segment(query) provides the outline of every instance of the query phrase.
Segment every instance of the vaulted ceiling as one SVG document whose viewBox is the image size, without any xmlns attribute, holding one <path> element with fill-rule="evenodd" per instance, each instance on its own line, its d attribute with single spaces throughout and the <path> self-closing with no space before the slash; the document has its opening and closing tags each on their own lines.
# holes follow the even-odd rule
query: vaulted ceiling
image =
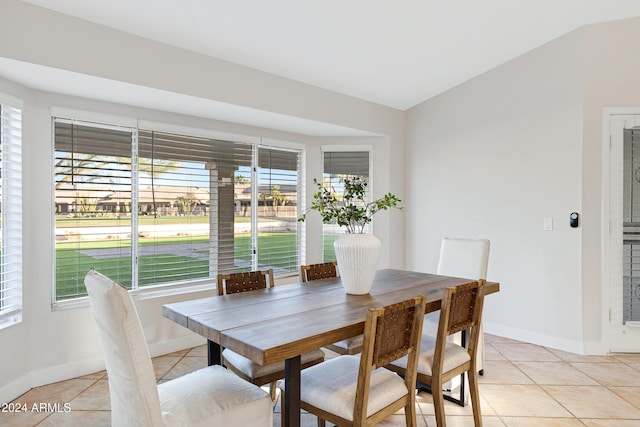
<svg viewBox="0 0 640 427">
<path fill-rule="evenodd" d="M 26 0 L 26 2 L 134 34 L 398 109 L 404 110 L 583 25 L 640 15 L 640 3 L 636 0 L 393 0 L 241 0 L 237 1 L 219 0 Z"/>
</svg>

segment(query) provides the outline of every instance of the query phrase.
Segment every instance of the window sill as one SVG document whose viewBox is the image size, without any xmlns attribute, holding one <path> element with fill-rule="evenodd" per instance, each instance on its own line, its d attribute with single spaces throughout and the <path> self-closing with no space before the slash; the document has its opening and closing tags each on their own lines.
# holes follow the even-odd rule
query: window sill
<svg viewBox="0 0 640 427">
<path fill-rule="evenodd" d="M 141 300 L 161 298 L 169 296 L 209 291 L 215 291 L 215 284 L 212 280 L 198 284 L 183 284 L 147 287 L 129 292 L 134 300 Z M 52 305 L 52 311 L 59 311 L 70 310 L 89 307 L 91 305 L 87 296 L 57 302 Z"/>
</svg>

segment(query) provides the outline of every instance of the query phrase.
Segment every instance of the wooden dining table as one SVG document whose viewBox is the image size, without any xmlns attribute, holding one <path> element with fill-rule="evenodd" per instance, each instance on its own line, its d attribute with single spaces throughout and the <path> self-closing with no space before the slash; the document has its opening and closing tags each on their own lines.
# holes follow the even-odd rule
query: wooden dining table
<svg viewBox="0 0 640 427">
<path fill-rule="evenodd" d="M 228 348 L 262 365 L 285 361 L 284 426 L 298 427 L 300 423 L 300 376 L 301 354 L 363 333 L 367 309 L 374 307 L 381 307 L 420 295 L 425 295 L 427 300 L 426 313 L 439 310 L 445 288 L 467 283 L 470 279 L 452 277 L 394 269 L 377 270 L 370 293 L 363 295 L 346 294 L 339 278 L 332 278 L 279 286 L 273 288 L 167 304 L 163 306 L 163 316 L 205 337 L 208 341 L 208 364 L 221 364 L 221 348 Z M 486 282 L 485 294 L 498 293 L 500 286 L 497 282 Z"/>
</svg>

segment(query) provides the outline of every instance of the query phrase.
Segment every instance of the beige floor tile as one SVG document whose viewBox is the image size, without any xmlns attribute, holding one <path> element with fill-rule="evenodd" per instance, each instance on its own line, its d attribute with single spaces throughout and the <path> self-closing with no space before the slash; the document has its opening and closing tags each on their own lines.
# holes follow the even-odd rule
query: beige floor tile
<svg viewBox="0 0 640 427">
<path fill-rule="evenodd" d="M 486 366 L 486 361 L 503 361 L 508 360 L 490 344 L 485 344 L 485 364 Z"/>
<path fill-rule="evenodd" d="M 102 379 L 106 378 L 106 371 L 102 371 L 94 373 L 79 377 L 77 378 L 84 379 L 93 379 L 95 380 Z"/>
<path fill-rule="evenodd" d="M 0 412 L 0 425 L 3 427 L 23 427 L 34 426 L 52 414 L 50 413 L 46 413 L 32 412 L 29 410 L 26 412 Z"/>
<path fill-rule="evenodd" d="M 181 376 L 185 374 L 207 366 L 207 359 L 203 357 L 183 357 L 162 379 L 166 380 L 169 379 L 174 379 Z"/>
<path fill-rule="evenodd" d="M 479 384 L 533 384 L 532 380 L 528 377 L 513 363 L 506 360 L 502 361 L 492 360 L 487 360 L 485 363 L 485 374 L 479 377 Z"/>
<path fill-rule="evenodd" d="M 208 356 L 207 345 L 202 345 L 193 348 L 187 352 L 186 356 L 193 357 L 206 357 Z"/>
<path fill-rule="evenodd" d="M 447 413 L 446 418 L 447 427 L 474 427 L 474 420 L 472 414 L 471 416 L 449 415 Z M 488 417 L 483 415 L 482 419 L 483 421 L 483 427 L 505 427 L 504 422 L 498 417 L 490 416 Z M 434 415 L 428 415 L 424 417 L 427 427 L 437 427 L 436 420 Z M 421 426 L 420 421 L 418 419 L 418 425 Z"/>
<path fill-rule="evenodd" d="M 637 370 L 627 365 L 620 363 L 572 363 L 573 366 L 603 385 L 612 386 L 640 386 L 640 376 Z"/>
<path fill-rule="evenodd" d="M 533 417 L 529 418 L 525 417 L 503 417 L 502 419 L 506 426 L 507 427 L 584 427 L 582 422 L 574 418 L 549 418 Z"/>
<path fill-rule="evenodd" d="M 317 417 L 311 414 L 305 413 L 301 414 L 300 421 L 300 427 L 317 427 Z M 273 413 L 273 427 L 281 427 L 281 413 Z M 325 424 L 328 426 L 331 426 L 330 422 Z M 241 427 L 239 426 L 231 426 L 234 427 Z"/>
<path fill-rule="evenodd" d="M 71 408 L 72 411 L 81 410 L 85 411 L 94 410 L 110 410 L 110 401 L 108 380 L 99 380 L 94 384 L 70 402 Z"/>
<path fill-rule="evenodd" d="M 633 364 L 640 365 L 640 355 L 634 354 L 613 354 L 612 357 L 621 362 L 629 364 Z"/>
<path fill-rule="evenodd" d="M 68 413 L 55 413 L 45 419 L 42 423 L 38 424 L 38 427 L 67 427 L 71 426 L 104 427 L 111 427 L 111 415 L 110 411 L 72 411 Z"/>
<path fill-rule="evenodd" d="M 68 403 L 77 396 L 96 382 L 95 380 L 81 379 L 73 379 L 38 387 L 31 390 L 14 400 L 14 402 L 26 403 L 30 408 L 33 404 L 48 403 L 55 404 L 53 403 L 63 404 Z"/>
<path fill-rule="evenodd" d="M 425 415 L 431 415 L 435 414 L 433 402 L 433 397 L 429 392 L 422 391 L 415 397 L 419 412 Z M 462 415 L 460 416 L 472 415 L 472 407 L 470 403 L 463 407 L 453 402 L 446 400 L 444 402 L 446 416 L 447 415 Z M 487 402 L 482 395 L 482 390 L 480 390 L 481 410 L 481 414 L 484 416 L 492 416 L 496 414 L 492 407 Z"/>
<path fill-rule="evenodd" d="M 622 398 L 636 407 L 640 409 L 640 387 L 612 387 L 608 387 L 608 388 Z"/>
<path fill-rule="evenodd" d="M 582 421 L 586 427 L 640 427 L 640 420 L 629 420 L 595 419 L 582 419 Z"/>
<path fill-rule="evenodd" d="M 544 385 L 597 385 L 598 383 L 583 373 L 566 362 L 514 362 L 514 365 L 530 378 L 537 384 Z"/>
<path fill-rule="evenodd" d="M 510 361 L 561 361 L 560 358 L 545 348 L 537 345 L 522 343 L 516 344 L 493 344 L 494 348 Z"/>
<path fill-rule="evenodd" d="M 183 349 L 185 350 L 181 350 L 163 355 L 163 356 L 178 357 L 182 357 L 186 355 L 192 349 Z"/>
<path fill-rule="evenodd" d="M 571 412 L 576 418 L 631 419 L 640 419 L 640 410 L 621 398 L 613 392 L 603 387 L 595 386 L 542 386 L 549 394 Z"/>
<path fill-rule="evenodd" d="M 483 384 L 481 393 L 484 398 L 493 409 L 498 416 L 523 417 L 543 417 L 560 418 L 571 417 L 572 415 L 538 385 L 503 385 Z"/>
<path fill-rule="evenodd" d="M 556 349 L 548 348 L 546 349 L 559 357 L 563 360 L 567 362 L 581 362 L 604 363 L 617 363 L 618 361 L 615 357 L 611 356 L 597 356 L 583 355 L 566 352 Z"/>
<path fill-rule="evenodd" d="M 153 368 L 154 368 L 155 377 L 157 380 L 163 378 L 181 359 L 181 357 L 175 356 L 160 356 L 152 359 Z"/>
<path fill-rule="evenodd" d="M 484 335 L 485 343 L 493 345 L 494 344 L 522 344 L 522 341 L 519 341 L 508 338 L 498 336 L 486 333 Z"/>
<path fill-rule="evenodd" d="M 484 427 L 614 427 L 640 427 L 640 385 L 637 378 L 640 367 L 640 355 L 581 356 L 485 334 L 486 346 L 485 376 L 479 377 L 483 423 Z M 110 420 L 107 374 L 103 371 L 71 380 L 36 388 L 15 400 L 27 403 L 70 403 L 70 413 L 0 413 L 1 427 L 60 426 L 109 426 Z M 160 382 L 175 378 L 206 366 L 206 345 L 153 358 L 155 373 Z M 445 400 L 445 411 L 448 427 L 474 426 L 471 405 L 463 407 Z M 420 427 L 436 427 L 431 393 L 421 392 L 417 396 L 417 422 Z M 405 426 L 404 416 L 401 410 L 378 425 L 385 426 Z M 316 427 L 316 417 L 304 412 L 301 417 L 303 427 Z M 274 405 L 274 427 L 280 427 L 280 408 L 277 401 Z M 606 387 L 595 383 L 612 384 Z"/>
<path fill-rule="evenodd" d="M 406 427 L 406 421 L 404 413 L 402 414 L 395 414 L 391 415 L 383 420 L 378 424 L 376 424 L 376 427 Z M 418 419 L 422 418 L 417 415 L 416 420 L 419 423 Z M 329 422 L 327 425 L 331 425 Z"/>
</svg>

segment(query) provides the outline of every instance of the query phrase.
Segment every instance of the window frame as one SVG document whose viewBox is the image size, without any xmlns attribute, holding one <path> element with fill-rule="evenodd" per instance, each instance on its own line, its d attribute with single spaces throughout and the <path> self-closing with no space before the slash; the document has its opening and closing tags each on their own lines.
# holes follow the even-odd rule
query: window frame
<svg viewBox="0 0 640 427">
<path fill-rule="evenodd" d="M 362 152 L 368 152 L 368 173 L 367 180 L 368 184 L 366 193 L 368 201 L 373 200 L 374 189 L 373 176 L 373 146 L 369 144 L 364 144 L 360 145 L 321 145 L 322 173 L 323 180 L 325 173 L 325 153 L 339 153 Z M 323 256 L 323 262 L 328 262 L 335 261 L 335 253 L 333 257 L 326 258 L 325 237 L 325 224 L 323 224 L 322 236 L 320 244 Z M 366 231 L 369 233 L 373 233 L 373 222 L 366 225 Z M 345 227 L 339 227 L 340 231 Z"/>
<path fill-rule="evenodd" d="M 199 138 L 209 138 L 244 143 L 251 146 L 253 151 L 268 149 L 288 151 L 295 151 L 298 156 L 297 169 L 297 189 L 303 188 L 305 145 L 301 143 L 223 132 L 202 128 L 198 128 L 159 122 L 95 114 L 85 111 L 78 111 L 61 108 L 51 108 L 51 119 L 53 123 L 56 118 L 71 120 L 76 122 L 97 123 L 112 126 L 132 128 L 136 135 L 143 130 L 158 131 Z M 161 283 L 134 288 L 129 291 L 138 298 L 156 297 L 189 292 L 195 292 L 211 289 L 211 283 L 216 281 L 214 277 L 207 277 L 176 283 Z M 67 299 L 56 300 L 56 252 L 54 239 L 53 246 L 53 265 L 52 308 L 57 309 L 73 308 L 79 306 L 86 306 L 88 300 L 86 296 L 80 296 Z M 303 257 L 304 250 L 300 236 L 299 226 L 296 230 L 296 256 L 299 261 L 295 264 L 300 264 Z M 295 270 L 279 274 L 278 278 L 297 275 L 297 265 Z M 139 170 L 134 166 L 135 172 L 132 172 L 132 187 L 139 177 Z M 55 135 L 52 129 L 52 153 L 55 153 Z M 301 194 L 298 194 L 297 215 L 300 211 Z M 52 175 L 52 189 L 55 185 L 56 179 L 54 170 Z M 252 234 L 258 235 L 258 227 L 252 228 Z M 252 186 L 257 188 L 257 181 L 252 181 Z M 55 231 L 55 211 L 52 215 Z M 252 260 L 252 267 L 258 262 Z M 137 159 L 131 163 L 138 164 Z M 55 191 L 52 197 L 55 202 Z M 137 282 L 137 276 L 132 284 Z M 253 255 L 257 260 L 258 254 Z M 257 196 L 258 192 L 252 191 Z M 132 255 L 134 250 L 132 243 Z"/>
</svg>

